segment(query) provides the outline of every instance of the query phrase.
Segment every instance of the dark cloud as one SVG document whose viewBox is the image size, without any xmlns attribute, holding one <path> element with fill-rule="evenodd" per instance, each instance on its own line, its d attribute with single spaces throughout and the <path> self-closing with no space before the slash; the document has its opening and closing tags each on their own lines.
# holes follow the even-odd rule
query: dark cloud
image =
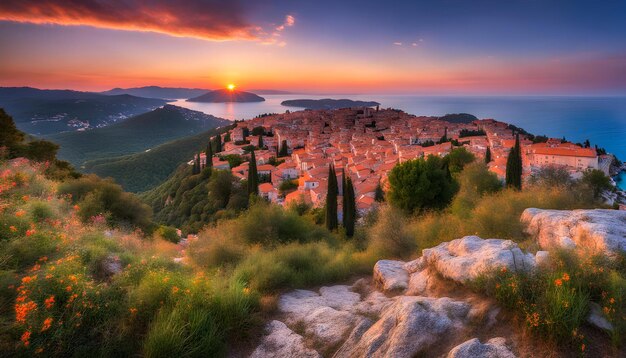
<svg viewBox="0 0 626 358">
<path fill-rule="evenodd" d="M 244 8 L 239 2 L 231 0 L 224 1 L 216 0 L 194 0 L 185 2 L 152 0 L 103 1 L 91 0 L 37 0 L 33 1 L 13 0 L 1 0 L 0 5 L 0 20 L 38 24 L 83 25 L 110 29 L 157 32 L 175 36 L 200 38 L 210 40 L 248 39 L 255 40 L 259 39 L 260 28 L 248 22 L 244 15 Z"/>
</svg>

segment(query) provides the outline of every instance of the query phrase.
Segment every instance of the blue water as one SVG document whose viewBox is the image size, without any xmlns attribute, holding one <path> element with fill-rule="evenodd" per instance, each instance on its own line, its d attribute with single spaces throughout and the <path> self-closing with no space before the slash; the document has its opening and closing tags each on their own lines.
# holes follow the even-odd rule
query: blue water
<svg viewBox="0 0 626 358">
<path fill-rule="evenodd" d="M 562 97 L 558 96 L 538 97 L 521 96 L 517 97 L 466 97 L 444 96 L 372 95 L 317 96 L 311 95 L 264 95 L 267 101 L 258 103 L 197 103 L 177 101 L 173 104 L 229 119 L 248 119 L 263 113 L 282 113 L 286 110 L 299 110 L 279 105 L 283 100 L 299 98 L 348 98 L 356 100 L 372 100 L 381 103 L 382 108 L 393 107 L 415 115 L 440 115 L 463 112 L 473 114 L 480 118 L 491 118 L 513 124 L 534 134 L 560 138 L 565 136 L 568 141 L 581 142 L 587 139 L 617 156 L 622 160 L 626 160 L 626 97 Z M 626 175 L 622 172 L 620 186 L 626 190 Z"/>
</svg>

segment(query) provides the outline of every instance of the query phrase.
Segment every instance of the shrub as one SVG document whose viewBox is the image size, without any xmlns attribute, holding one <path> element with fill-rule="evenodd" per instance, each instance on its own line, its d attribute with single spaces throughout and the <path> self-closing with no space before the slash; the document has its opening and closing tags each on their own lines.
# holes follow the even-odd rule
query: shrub
<svg viewBox="0 0 626 358">
<path fill-rule="evenodd" d="M 371 227 L 369 238 L 369 251 L 377 257 L 392 257 L 401 258 L 406 257 L 414 252 L 417 247 L 416 241 L 406 227 L 406 219 L 402 213 L 397 209 L 387 205 L 382 205 L 379 211 L 376 223 Z"/>
<path fill-rule="evenodd" d="M 166 226 L 162 225 L 156 230 L 155 234 L 162 239 L 173 243 L 177 243 L 180 241 L 180 237 L 178 235 L 176 228 L 170 226 Z"/>
</svg>

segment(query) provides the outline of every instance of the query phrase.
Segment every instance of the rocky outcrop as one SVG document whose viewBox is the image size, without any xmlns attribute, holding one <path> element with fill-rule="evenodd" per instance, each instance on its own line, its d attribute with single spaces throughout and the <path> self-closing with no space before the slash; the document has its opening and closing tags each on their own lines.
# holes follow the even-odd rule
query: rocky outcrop
<svg viewBox="0 0 626 358">
<path fill-rule="evenodd" d="M 402 296 L 397 299 L 393 305 L 386 309 L 380 319 L 366 330 L 363 326 L 358 327 L 358 332 L 350 337 L 334 357 L 412 357 L 417 354 L 426 352 L 429 348 L 443 340 L 447 334 L 459 332 L 463 327 L 471 307 L 467 302 L 455 301 L 448 298 L 434 298 Z"/>
<path fill-rule="evenodd" d="M 535 238 L 542 249 L 547 250 L 562 248 L 567 248 L 588 251 L 595 253 L 603 253 L 609 256 L 613 256 L 619 251 L 626 251 L 626 211 L 598 209 L 592 210 L 548 210 L 529 208 L 524 211 L 521 217 L 521 221 L 525 226 L 525 231 Z"/>
<path fill-rule="evenodd" d="M 498 337 L 489 340 L 487 343 L 483 344 L 476 338 L 467 341 L 455 347 L 448 353 L 447 358 L 515 358 L 515 356 L 506 345 L 506 338 Z"/>
<path fill-rule="evenodd" d="M 405 263 L 401 261 L 387 260 L 379 260 L 374 267 L 374 280 L 380 288 L 387 292 L 403 292 L 408 286 L 409 277 L 408 273 L 404 268 Z"/>
<path fill-rule="evenodd" d="M 300 357 L 313 358 L 322 357 L 315 350 L 307 348 L 304 343 L 304 338 L 291 330 L 282 322 L 274 320 L 265 326 L 266 334 L 259 345 L 250 356 L 252 358 L 263 358 L 270 357 L 283 358 Z"/>
<path fill-rule="evenodd" d="M 485 273 L 495 269 L 505 268 L 512 271 L 528 271 L 533 269 L 536 264 L 534 255 L 522 252 L 516 243 L 510 240 L 490 239 L 482 239 L 477 236 L 467 236 L 460 239 L 442 243 L 434 248 L 424 249 L 422 258 L 424 265 L 434 270 L 443 277 L 461 283 L 465 283 L 476 278 Z"/>
</svg>

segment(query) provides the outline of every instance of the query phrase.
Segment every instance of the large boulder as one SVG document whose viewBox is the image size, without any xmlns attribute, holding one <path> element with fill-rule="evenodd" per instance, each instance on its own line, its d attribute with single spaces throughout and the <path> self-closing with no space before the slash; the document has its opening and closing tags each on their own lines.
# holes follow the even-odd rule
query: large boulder
<svg viewBox="0 0 626 358">
<path fill-rule="evenodd" d="M 263 358 L 267 357 L 286 358 L 296 357 L 315 358 L 321 357 L 316 351 L 306 347 L 304 343 L 304 338 L 291 330 L 282 322 L 274 320 L 267 324 L 265 328 L 266 334 L 262 339 L 260 344 L 250 356 L 252 358 Z"/>
<path fill-rule="evenodd" d="M 375 265 L 373 274 L 374 280 L 379 287 L 386 292 L 391 292 L 402 293 L 408 286 L 408 282 L 409 278 L 408 273 L 404 268 L 405 262 L 390 260 L 380 260 Z"/>
<path fill-rule="evenodd" d="M 522 213 L 521 220 L 525 227 L 525 231 L 536 239 L 541 248 L 548 250 L 558 248 L 573 248 L 590 251 L 594 253 L 604 253 L 609 256 L 613 256 L 619 251 L 626 251 L 626 211 L 598 209 L 590 210 L 546 210 L 534 208 L 528 208 Z"/>
<path fill-rule="evenodd" d="M 536 266 L 535 258 L 532 254 L 522 252 L 516 243 L 510 240 L 492 239 L 482 239 L 477 236 L 467 236 L 460 239 L 442 243 L 435 247 L 423 250 L 423 259 L 428 268 L 434 270 L 442 276 L 460 283 L 464 283 L 475 279 L 482 274 L 498 268 L 505 268 L 512 271 L 530 271 Z M 420 277 L 418 283 L 422 284 L 428 277 Z M 418 272 L 411 275 L 420 274 Z"/>
<path fill-rule="evenodd" d="M 489 340 L 487 343 L 483 344 L 476 338 L 467 341 L 455 347 L 448 353 L 447 358 L 515 358 L 515 356 L 506 345 L 506 338 L 498 337 Z"/>
<path fill-rule="evenodd" d="M 432 298 L 413 296 L 399 296 L 392 305 L 385 310 L 380 318 L 373 324 L 368 320 L 362 320 L 355 328 L 344 344 L 337 352 L 335 357 L 413 357 L 419 354 L 424 354 L 430 348 L 440 343 L 452 334 L 460 332 L 463 328 L 470 310 L 470 305 L 465 302 L 452 300 L 448 298 Z"/>
</svg>

